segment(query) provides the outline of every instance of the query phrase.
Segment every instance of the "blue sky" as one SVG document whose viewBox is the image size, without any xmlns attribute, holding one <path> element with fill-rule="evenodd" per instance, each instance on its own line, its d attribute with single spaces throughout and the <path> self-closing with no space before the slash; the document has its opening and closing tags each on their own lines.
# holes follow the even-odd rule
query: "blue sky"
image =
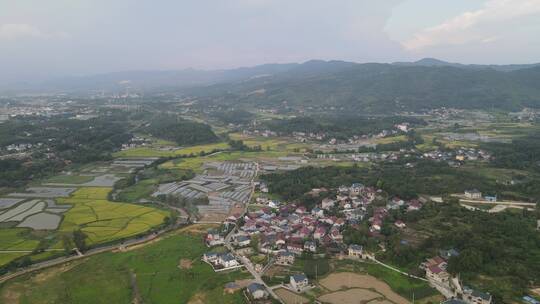
<svg viewBox="0 0 540 304">
<path fill-rule="evenodd" d="M 312 59 L 335 59 L 362 62 L 386 62 L 415 60 L 425 57 L 435 57 L 445 60 L 466 63 L 528 63 L 540 61 L 540 0 L 345 0 L 121 0 L 0 0 L 0 80 L 30 80 L 54 76 L 87 74 L 137 69 L 228 68 L 274 62 L 300 62 Z"/>
</svg>

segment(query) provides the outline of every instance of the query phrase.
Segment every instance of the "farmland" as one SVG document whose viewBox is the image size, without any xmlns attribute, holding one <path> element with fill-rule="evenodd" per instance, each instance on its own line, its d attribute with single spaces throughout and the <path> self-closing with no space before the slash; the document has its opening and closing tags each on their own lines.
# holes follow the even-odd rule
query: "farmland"
<svg viewBox="0 0 540 304">
<path fill-rule="evenodd" d="M 159 242 L 126 252 L 101 254 L 76 262 L 69 263 L 57 269 L 44 270 L 32 275 L 26 275 L 3 285 L 0 290 L 0 302 L 46 303 L 130 303 L 133 298 L 133 285 L 135 284 L 144 303 L 185 303 L 198 300 L 202 303 L 243 303 L 243 297 L 240 292 L 226 294 L 223 290 L 225 283 L 249 277 L 246 273 L 238 271 L 224 274 L 215 274 L 210 266 L 200 261 L 200 257 L 206 249 L 201 241 L 199 233 L 178 232 L 168 234 Z M 192 260 L 191 267 L 183 268 L 177 267 L 181 260 Z M 135 282 L 130 282 L 130 277 L 135 278 Z"/>
<path fill-rule="evenodd" d="M 59 199 L 59 203 L 68 204 L 73 204 L 73 208 L 66 213 L 63 221 L 59 229 L 62 232 L 69 232 L 79 228 L 89 236 L 90 244 L 94 244 L 132 236 L 136 235 L 163 223 L 164 218 L 167 216 L 167 212 L 147 207 L 124 203 L 111 202 L 107 200 L 107 195 L 111 189 L 109 188 L 91 187 L 93 188 L 81 188 L 74 192 L 71 198 Z"/>
<path fill-rule="evenodd" d="M 166 157 L 185 156 L 193 154 L 198 154 L 202 152 L 210 152 L 214 150 L 224 150 L 229 148 L 229 145 L 226 143 L 216 143 L 212 144 L 198 145 L 184 148 L 180 147 L 176 148 L 172 148 L 170 147 L 166 148 L 158 146 L 154 147 L 141 147 L 129 149 L 121 151 L 114 154 L 115 157 Z"/>
</svg>

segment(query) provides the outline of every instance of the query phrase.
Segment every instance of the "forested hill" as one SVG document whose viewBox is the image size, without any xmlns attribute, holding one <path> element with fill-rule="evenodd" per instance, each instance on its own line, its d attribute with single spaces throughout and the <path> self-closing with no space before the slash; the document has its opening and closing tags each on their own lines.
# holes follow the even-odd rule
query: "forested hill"
<svg viewBox="0 0 540 304">
<path fill-rule="evenodd" d="M 143 130 L 156 137 L 176 142 L 179 145 L 192 145 L 205 143 L 216 142 L 218 138 L 209 125 L 185 119 L 170 115 L 161 115 L 154 118 L 148 126 Z"/>
<path fill-rule="evenodd" d="M 222 102 L 268 105 L 286 104 L 293 107 L 324 106 L 334 106 L 376 113 L 395 112 L 403 110 L 416 110 L 443 107 L 450 107 L 470 109 L 489 109 L 518 110 L 524 107 L 540 107 L 540 66 L 521 68 L 495 69 L 489 66 L 468 66 L 413 64 L 408 65 L 398 64 L 356 64 L 352 63 L 313 61 L 270 76 L 252 79 L 248 81 L 215 85 L 185 91 L 191 94 L 210 97 L 220 96 Z"/>
</svg>

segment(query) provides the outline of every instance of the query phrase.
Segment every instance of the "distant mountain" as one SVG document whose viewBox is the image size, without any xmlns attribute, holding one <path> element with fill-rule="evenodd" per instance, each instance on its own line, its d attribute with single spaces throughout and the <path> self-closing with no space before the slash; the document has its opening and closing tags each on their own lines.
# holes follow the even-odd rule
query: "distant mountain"
<svg viewBox="0 0 540 304">
<path fill-rule="evenodd" d="M 493 69 L 499 71 L 513 71 L 521 69 L 525 69 L 540 66 L 540 63 L 530 64 L 521 64 L 499 65 L 486 65 L 472 64 L 468 65 L 464 64 L 448 62 L 433 58 L 424 58 L 414 62 L 396 62 L 392 65 L 403 66 L 415 66 L 438 67 L 455 67 L 462 68 L 485 69 Z"/>
<path fill-rule="evenodd" d="M 487 66 L 482 68 L 477 67 L 445 65 L 442 61 L 424 60 L 417 64 L 357 64 L 338 62 L 307 62 L 266 78 L 234 83 L 225 83 L 183 90 L 186 93 L 210 98 L 219 97 L 221 102 L 243 103 L 247 105 L 278 105 L 284 102 L 293 107 L 322 106 L 331 106 L 354 110 L 378 113 L 425 109 L 440 107 L 451 107 L 475 109 L 494 108 L 508 110 L 515 110 L 524 107 L 540 107 L 540 65 L 521 69 L 497 70 Z"/>
<path fill-rule="evenodd" d="M 425 58 L 415 62 L 399 62 L 390 64 L 370 63 L 360 64 L 351 62 L 314 60 L 299 64 L 271 64 L 227 70 L 204 71 L 191 69 L 176 71 L 132 71 L 59 79 L 37 84 L 26 84 L 19 90 L 79 92 L 97 91 L 122 92 L 129 87 L 130 91 L 157 92 L 180 92 L 186 95 L 203 97 L 207 100 L 238 105 L 256 106 L 287 104 L 294 107 L 332 106 L 359 111 L 379 113 L 424 109 L 446 106 L 451 107 L 477 109 L 492 108 L 514 110 L 524 107 L 540 107 L 540 65 L 468 65 L 447 62 L 432 58 Z"/>
<path fill-rule="evenodd" d="M 75 76 L 71 77 L 57 78 L 37 83 L 32 83 L 24 82 L 0 86 L 0 91 L 23 92 L 21 91 L 40 92 L 75 92 L 106 91 L 123 92 L 127 88 L 143 91 L 154 90 L 166 90 L 200 86 L 206 86 L 219 83 L 249 80 L 253 78 L 263 77 L 277 73 L 286 71 L 299 64 L 266 64 L 253 67 L 249 67 L 226 70 L 211 70 L 207 71 L 194 69 L 159 71 L 131 71 L 115 72 L 83 76 Z"/>
</svg>

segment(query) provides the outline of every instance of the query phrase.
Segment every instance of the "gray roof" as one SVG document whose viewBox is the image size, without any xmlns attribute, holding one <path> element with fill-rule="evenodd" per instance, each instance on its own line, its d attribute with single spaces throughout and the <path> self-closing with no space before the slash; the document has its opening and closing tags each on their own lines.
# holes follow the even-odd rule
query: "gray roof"
<svg viewBox="0 0 540 304">
<path fill-rule="evenodd" d="M 306 275 L 302 274 L 294 274 L 296 275 L 292 275 L 293 280 L 296 282 L 298 282 L 303 281 L 307 279 Z"/>
<path fill-rule="evenodd" d="M 492 297 L 491 296 L 489 293 L 481 292 L 483 291 L 473 290 L 471 294 L 472 296 L 484 299 L 484 300 L 488 300 Z"/>
<path fill-rule="evenodd" d="M 351 249 L 357 251 L 361 251 L 363 247 L 361 245 L 353 244 L 352 244 L 348 247 Z"/>
<path fill-rule="evenodd" d="M 248 285 L 247 288 L 250 293 L 253 293 L 257 291 L 258 290 L 263 290 L 264 292 L 264 286 L 260 284 L 256 283 L 252 283 Z"/>
<path fill-rule="evenodd" d="M 468 303 L 464 301 L 459 299 L 451 299 L 447 300 L 441 303 L 444 304 L 464 304 Z"/>
<path fill-rule="evenodd" d="M 235 260 L 234 256 L 232 254 L 228 253 L 224 254 L 221 257 L 222 260 L 226 261 L 230 261 Z"/>
</svg>

